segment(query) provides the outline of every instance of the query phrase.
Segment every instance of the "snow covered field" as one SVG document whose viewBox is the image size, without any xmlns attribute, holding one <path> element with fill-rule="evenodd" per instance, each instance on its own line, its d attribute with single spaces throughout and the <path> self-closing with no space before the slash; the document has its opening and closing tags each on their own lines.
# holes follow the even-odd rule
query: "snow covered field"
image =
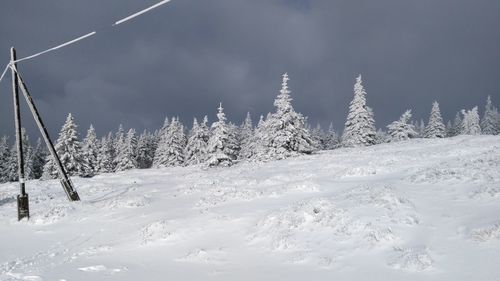
<svg viewBox="0 0 500 281">
<path fill-rule="evenodd" d="M 331 280 L 500 280 L 500 137 L 488 136 L 460 137 L 432 140 L 422 139 L 355 149 L 340 149 L 282 161 L 266 163 L 243 163 L 227 168 L 204 169 L 197 167 L 139 170 L 98 176 L 91 179 L 74 178 L 74 183 L 83 201 L 76 203 L 68 202 L 58 181 L 35 181 L 27 183 L 32 216 L 29 221 L 16 222 L 16 204 L 17 184 L 0 184 L 0 280 Z"/>
</svg>

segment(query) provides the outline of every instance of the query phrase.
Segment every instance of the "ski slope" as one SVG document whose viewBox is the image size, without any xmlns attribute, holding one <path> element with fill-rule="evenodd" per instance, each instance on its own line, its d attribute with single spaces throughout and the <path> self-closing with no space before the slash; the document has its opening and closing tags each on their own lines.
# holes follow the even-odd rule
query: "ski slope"
<svg viewBox="0 0 500 281">
<path fill-rule="evenodd" d="M 29 221 L 16 222 L 17 184 L 0 184 L 0 280 L 291 280 L 500 280 L 500 136 L 461 136 L 455 138 L 431 140 L 420 139 L 364 148 L 340 149 L 282 161 L 263 163 L 242 163 L 229 168 L 204 169 L 200 167 L 182 167 L 131 171 L 98 176 L 91 179 L 73 179 L 83 201 L 75 203 L 68 202 L 62 189 L 57 181 L 32 181 L 27 184 L 32 215 Z"/>
</svg>

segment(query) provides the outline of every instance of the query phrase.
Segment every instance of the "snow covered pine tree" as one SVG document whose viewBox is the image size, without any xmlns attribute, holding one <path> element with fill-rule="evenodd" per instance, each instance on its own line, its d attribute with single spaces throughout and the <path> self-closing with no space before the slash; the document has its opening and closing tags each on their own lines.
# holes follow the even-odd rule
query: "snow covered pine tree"
<svg viewBox="0 0 500 281">
<path fill-rule="evenodd" d="M 98 167 L 98 163 L 97 159 L 99 151 L 99 142 L 96 135 L 95 130 L 92 124 L 91 124 L 87 132 L 87 134 L 83 142 L 83 153 L 86 160 L 88 164 L 87 169 L 84 176 L 91 177 L 97 174 Z"/>
<path fill-rule="evenodd" d="M 317 150 L 321 150 L 326 149 L 326 143 L 325 145 L 326 139 L 326 134 L 319 123 L 316 126 L 316 127 L 311 130 L 310 131 L 311 136 L 314 145 Z"/>
<path fill-rule="evenodd" d="M 88 164 L 85 158 L 82 150 L 82 146 L 79 140 L 77 129 L 77 125 L 75 124 L 71 112 L 67 118 L 59 134 L 59 137 L 56 143 L 55 148 L 56 152 L 59 157 L 69 176 L 86 176 L 86 172 L 88 171 Z M 44 167 L 44 173 L 43 178 L 57 178 L 58 173 L 56 165 L 51 155 L 49 155 L 48 160 Z"/>
<path fill-rule="evenodd" d="M 328 130 L 326 133 L 325 142 L 325 149 L 330 150 L 332 150 L 338 148 L 340 144 L 340 140 L 338 135 L 335 130 L 333 126 L 333 123 L 330 123 Z"/>
<path fill-rule="evenodd" d="M 116 164 L 115 171 L 123 171 L 131 169 L 137 168 L 136 154 L 135 153 L 136 151 L 137 141 L 135 129 L 129 129 L 128 133 L 121 143 L 119 150 L 117 153 L 115 161 Z"/>
<path fill-rule="evenodd" d="M 400 118 L 399 120 L 393 122 L 387 126 L 390 137 L 390 141 L 393 142 L 407 140 L 416 136 L 418 134 L 415 130 L 413 124 L 409 123 L 412 116 L 411 110 L 407 110 Z"/>
<path fill-rule="evenodd" d="M 440 111 L 438 102 L 434 101 L 427 126 L 425 127 L 424 136 L 426 138 L 442 138 L 446 137 L 446 128 L 443 122 Z"/>
<path fill-rule="evenodd" d="M 155 136 L 146 130 L 145 129 L 139 137 L 137 144 L 136 153 L 136 157 L 138 168 L 142 169 L 151 168 L 154 157 L 156 143 L 155 145 Z"/>
<path fill-rule="evenodd" d="M 246 159 L 244 158 L 249 158 L 251 155 L 250 149 L 251 145 L 250 142 L 255 141 L 253 140 L 254 132 L 253 123 L 251 117 L 250 112 L 247 112 L 246 118 L 240 126 L 239 131 L 239 137 L 238 137 L 240 145 L 239 158 Z"/>
<path fill-rule="evenodd" d="M 164 131 L 158 144 L 158 147 L 155 154 L 153 165 L 155 167 L 159 167 L 180 166 L 184 164 L 184 149 L 186 145 L 187 140 L 184 131 L 184 126 L 180 123 L 179 118 L 172 118 L 172 120 L 166 131 Z"/>
<path fill-rule="evenodd" d="M 230 166 L 233 164 L 233 160 L 236 159 L 237 152 L 234 147 L 231 147 L 230 132 L 229 133 L 230 128 L 226 122 L 226 118 L 223 109 L 222 104 L 219 105 L 217 116 L 219 120 L 212 124 L 212 130 L 211 135 L 209 139 L 207 147 L 208 157 L 207 164 L 212 167 L 217 166 Z"/>
<path fill-rule="evenodd" d="M 8 138 L 4 135 L 0 140 L 0 183 L 4 183 L 9 181 L 8 176 L 8 167 L 10 156 L 10 151 L 9 147 Z"/>
<path fill-rule="evenodd" d="M 102 137 L 100 145 L 99 153 L 97 157 L 97 169 L 96 171 L 98 174 L 114 172 L 115 168 L 114 162 L 114 158 L 115 152 L 113 142 L 113 136 L 111 132 L 110 132 L 107 137 Z"/>
<path fill-rule="evenodd" d="M 198 123 L 196 118 L 194 118 L 193 124 L 185 150 L 185 161 L 186 165 L 194 165 L 204 163 L 207 159 L 207 149 L 208 141 L 210 137 L 210 131 L 207 125 L 208 119 L 206 115 L 201 124 Z"/>
<path fill-rule="evenodd" d="M 48 154 L 49 154 L 45 147 L 40 138 L 38 138 L 37 143 L 34 149 L 33 158 L 33 170 L 34 178 L 37 179 L 41 178 L 43 174 L 43 168 L 45 164 Z"/>
<path fill-rule="evenodd" d="M 261 160 L 277 160 L 299 155 L 304 154 L 311 154 L 315 149 L 313 141 L 309 133 L 305 127 L 305 119 L 303 115 L 295 111 L 291 103 L 292 99 L 290 96 L 291 91 L 287 88 L 289 79 L 287 72 L 282 77 L 282 87 L 274 102 L 276 112 L 272 113 L 265 121 L 259 131 L 261 144 L 258 152 L 254 156 Z"/>
<path fill-rule="evenodd" d="M 462 109 L 462 113 L 464 116 L 462 121 L 461 134 L 466 135 L 477 135 L 481 134 L 480 120 L 478 112 L 478 108 L 477 106 L 472 109 L 467 111 Z"/>
<path fill-rule="evenodd" d="M 500 133 L 500 117 L 497 109 L 492 103 L 491 98 L 492 97 L 488 96 L 484 114 L 482 121 L 481 119 L 481 124 L 482 134 L 489 135 L 496 135 Z"/>
<path fill-rule="evenodd" d="M 375 122 L 373 116 L 373 112 L 366 104 L 366 92 L 362 84 L 362 76 L 360 75 L 356 78 L 356 82 L 354 86 L 354 97 L 350 104 L 349 111 L 342 139 L 342 145 L 345 147 L 368 146 L 376 143 L 376 135 Z"/>
</svg>

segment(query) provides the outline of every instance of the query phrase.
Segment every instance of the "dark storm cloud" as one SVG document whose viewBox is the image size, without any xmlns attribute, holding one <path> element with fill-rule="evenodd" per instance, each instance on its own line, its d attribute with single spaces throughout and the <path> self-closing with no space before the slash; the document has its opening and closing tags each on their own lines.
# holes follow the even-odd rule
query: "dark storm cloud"
<svg viewBox="0 0 500 281">
<path fill-rule="evenodd" d="M 438 100 L 447 119 L 461 109 L 484 104 L 487 94 L 500 104 L 500 93 L 498 85 L 500 58 L 499 1 L 422 0 L 418 1 L 326 1 L 283 0 L 279 1 L 217 0 L 206 1 L 176 0 L 135 20 L 110 29 L 110 23 L 152 4 L 156 1 L 110 0 L 106 1 L 28 0 L 22 1 L 1 1 L 0 6 L 0 40 L 0 64 L 7 63 L 9 46 L 16 46 L 20 56 L 28 55 L 97 29 L 97 35 L 76 45 L 21 63 L 19 67 L 28 83 L 51 132 L 57 133 L 68 112 L 73 112 L 83 131 L 93 122 L 100 134 L 116 128 L 120 122 L 129 127 L 155 129 L 161 125 L 165 116 L 179 116 L 189 126 L 193 116 L 201 117 L 207 113 L 213 121 L 219 100 L 223 103 L 229 118 L 239 123 L 248 110 L 255 118 L 271 110 L 273 100 L 280 86 L 280 75 L 287 70 L 291 78 L 290 84 L 296 109 L 309 117 L 312 123 L 321 122 L 324 126 L 331 122 L 339 129 L 344 122 L 355 76 L 359 73 L 363 74 L 370 107 L 374 108 L 378 128 L 399 117 L 406 108 L 412 108 L 417 118 L 426 118 L 433 100 Z M 0 85 L 0 134 L 9 134 L 12 130 L 11 94 L 8 81 Z"/>
</svg>

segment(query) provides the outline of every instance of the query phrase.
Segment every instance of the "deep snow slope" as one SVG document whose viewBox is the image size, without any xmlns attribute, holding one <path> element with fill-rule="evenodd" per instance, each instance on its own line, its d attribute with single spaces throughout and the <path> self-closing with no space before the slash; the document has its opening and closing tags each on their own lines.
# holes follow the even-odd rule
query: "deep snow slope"
<svg viewBox="0 0 500 281">
<path fill-rule="evenodd" d="M 99 176 L 91 179 L 73 179 L 83 201 L 76 203 L 69 203 L 57 181 L 28 181 L 32 218 L 28 221 L 16 222 L 16 184 L 0 184 L 0 280 L 316 280 L 500 280 L 500 137 L 479 136 L 432 140 L 419 140 L 354 149 L 341 149 L 283 161 L 264 163 L 242 163 L 230 168 L 204 169 L 197 167 L 139 170 Z"/>
</svg>

